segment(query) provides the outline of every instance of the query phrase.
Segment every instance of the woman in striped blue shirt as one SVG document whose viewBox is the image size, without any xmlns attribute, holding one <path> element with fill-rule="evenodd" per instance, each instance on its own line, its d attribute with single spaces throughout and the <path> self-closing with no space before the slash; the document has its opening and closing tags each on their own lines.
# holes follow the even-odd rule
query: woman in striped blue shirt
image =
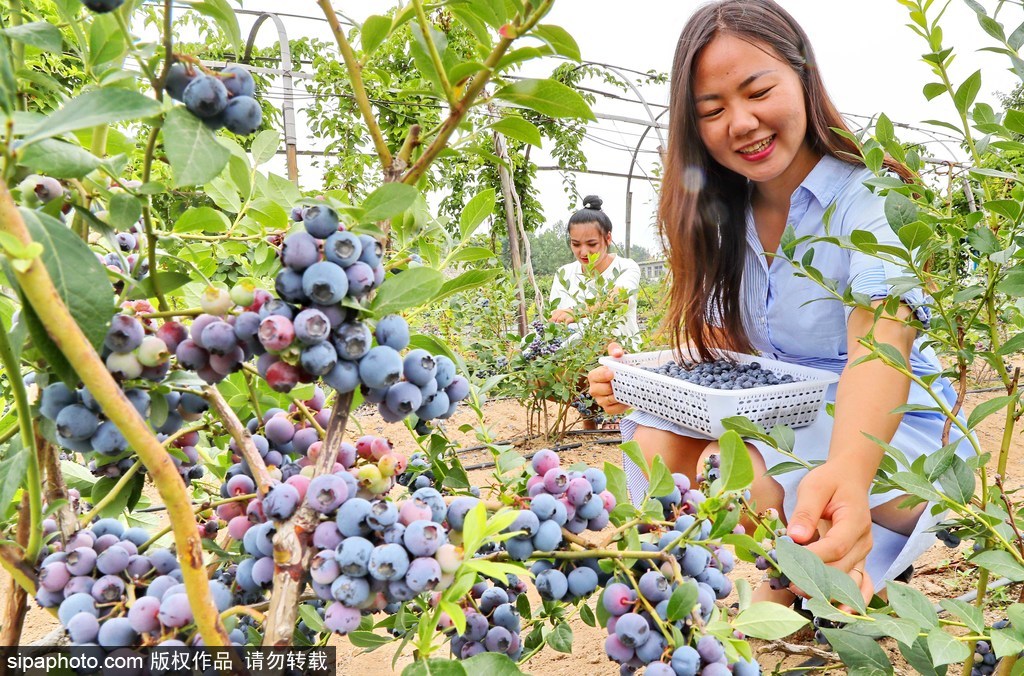
<svg viewBox="0 0 1024 676">
<path fill-rule="evenodd" d="M 828 563 L 849 573 L 867 598 L 908 567 L 935 539 L 927 530 L 939 520 L 922 505 L 902 510 L 899 491 L 873 495 L 870 488 L 885 451 L 869 435 L 901 450 L 909 460 L 940 450 L 944 417 L 928 411 L 892 412 L 905 403 L 935 405 L 927 393 L 878 360 L 852 365 L 869 351 L 858 342 L 868 333 L 899 350 L 918 376 L 941 372 L 941 365 L 907 321 L 913 315 L 927 322 L 926 300 L 919 288 L 904 294 L 895 316 L 845 306 L 779 256 L 782 236 L 787 227 L 800 236 L 833 234 L 847 237 L 855 230 L 870 231 L 880 242 L 901 246 L 884 214 L 884 200 L 863 185 L 873 174 L 860 162 L 857 146 L 831 129 L 847 129 L 826 91 L 805 33 L 790 15 L 772 0 L 722 0 L 700 7 L 683 28 L 673 64 L 670 129 L 658 222 L 669 245 L 672 281 L 667 319 L 676 349 L 687 345 L 701 360 L 714 359 L 716 347 L 834 371 L 841 377 L 827 397 L 836 404 L 834 417 L 822 414 L 814 424 L 796 430 L 795 453 L 807 461 L 823 461 L 813 469 L 766 477 L 765 470 L 789 459 L 761 442 L 746 442 L 758 474 L 751 491 L 758 508 L 776 507 L 787 521 L 789 534 Z M 646 413 L 634 413 L 622 421 L 623 438 L 637 441 L 648 460 L 659 454 L 672 469 L 693 477 L 717 444 L 700 434 Z M 878 259 L 828 243 L 803 244 L 792 257 L 801 261 L 806 248 L 814 248 L 813 265 L 827 278 L 882 305 L 901 270 Z M 610 414 L 627 410 L 612 396 L 610 370 L 601 366 L 589 375 L 592 396 Z M 633 500 L 642 500 L 647 481 L 638 467 L 625 461 Z M 947 379 L 936 378 L 931 388 L 952 405 L 956 397 Z M 757 597 L 788 603 L 788 592 L 770 592 L 764 584 Z M 908 178 L 908 170 L 887 158 L 890 171 Z M 610 354 L 621 357 L 622 347 L 612 344 Z M 966 441 L 957 453 L 973 454 Z"/>
</svg>

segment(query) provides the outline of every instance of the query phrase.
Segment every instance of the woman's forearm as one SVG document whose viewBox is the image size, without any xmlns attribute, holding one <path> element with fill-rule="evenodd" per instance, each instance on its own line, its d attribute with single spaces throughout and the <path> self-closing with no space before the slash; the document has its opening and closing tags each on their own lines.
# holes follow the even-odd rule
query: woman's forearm
<svg viewBox="0 0 1024 676">
<path fill-rule="evenodd" d="M 867 487 L 871 484 L 885 451 L 866 435 L 888 442 L 892 439 L 902 419 L 902 414 L 892 411 L 907 402 L 910 385 L 909 378 L 877 359 L 854 365 L 857 360 L 869 354 L 870 350 L 859 344 L 859 338 L 869 333 L 874 317 L 868 310 L 855 309 L 850 317 L 848 363 L 840 378 L 836 397 L 835 418 L 828 459 L 828 463 L 841 463 L 851 480 Z M 897 347 L 908 365 L 915 335 L 914 329 L 897 321 L 880 319 L 874 331 L 876 341 Z"/>
</svg>

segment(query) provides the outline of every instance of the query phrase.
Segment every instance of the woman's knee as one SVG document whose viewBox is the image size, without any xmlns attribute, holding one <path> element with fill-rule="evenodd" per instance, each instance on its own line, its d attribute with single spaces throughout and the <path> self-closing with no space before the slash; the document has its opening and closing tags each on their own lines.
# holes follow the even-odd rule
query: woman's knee
<svg viewBox="0 0 1024 676">
<path fill-rule="evenodd" d="M 669 431 L 651 427 L 637 426 L 632 438 L 639 446 L 642 453 L 649 463 L 656 457 L 661 457 L 670 470 L 674 472 L 681 472 L 692 478 L 694 474 L 694 469 L 698 467 L 697 460 L 708 440 L 684 436 Z"/>
</svg>

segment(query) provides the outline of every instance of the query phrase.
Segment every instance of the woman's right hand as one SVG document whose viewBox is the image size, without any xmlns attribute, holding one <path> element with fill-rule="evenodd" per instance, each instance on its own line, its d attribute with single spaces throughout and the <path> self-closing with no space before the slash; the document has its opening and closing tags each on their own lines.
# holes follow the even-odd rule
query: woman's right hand
<svg viewBox="0 0 1024 676">
<path fill-rule="evenodd" d="M 606 413 L 613 415 L 623 413 L 631 407 L 620 403 L 615 399 L 611 384 L 613 377 L 612 370 L 602 365 L 589 372 L 587 377 L 589 382 L 589 393 L 594 400 Z M 626 354 L 619 343 L 612 342 L 608 347 L 608 355 L 614 358 L 621 358 Z"/>
</svg>

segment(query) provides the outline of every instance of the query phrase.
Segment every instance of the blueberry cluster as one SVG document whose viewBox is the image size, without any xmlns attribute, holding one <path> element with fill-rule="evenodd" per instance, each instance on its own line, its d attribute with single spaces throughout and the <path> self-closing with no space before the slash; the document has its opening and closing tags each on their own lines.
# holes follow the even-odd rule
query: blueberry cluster
<svg viewBox="0 0 1024 676">
<path fill-rule="evenodd" d="M 212 129 L 226 128 L 233 133 L 246 136 L 258 130 L 262 123 L 262 112 L 259 102 L 254 98 L 255 83 L 249 71 L 239 64 L 230 64 L 216 72 L 202 70 L 190 63 L 176 62 L 169 68 L 163 89 L 175 100 L 183 102 L 188 110 Z"/>
<path fill-rule="evenodd" d="M 947 528 L 943 528 L 936 531 L 935 532 L 936 537 L 947 547 L 953 549 L 957 548 L 961 543 L 961 538 L 951 529 Z"/>
<path fill-rule="evenodd" d="M 398 476 L 397 481 L 400 485 L 407 486 L 412 490 L 416 490 L 421 488 L 434 486 L 435 477 L 430 465 L 430 461 L 424 453 L 420 452 L 415 452 L 409 458 L 407 470 Z"/>
<path fill-rule="evenodd" d="M 657 367 L 645 367 L 646 370 L 694 384 L 715 389 L 736 390 L 778 385 L 797 381 L 791 374 L 777 374 L 767 369 L 762 368 L 759 362 L 737 363 L 722 359 L 709 362 L 693 362 L 685 361 L 680 365 L 674 361 L 670 361 Z"/>
<path fill-rule="evenodd" d="M 572 602 L 578 599 L 587 597 L 596 591 L 599 586 L 607 584 L 612 575 L 601 570 L 595 557 L 560 563 L 557 567 L 552 560 L 538 559 L 530 568 L 535 577 L 535 583 L 539 596 L 546 601 L 557 601 Z"/>
<path fill-rule="evenodd" d="M 973 655 L 973 662 L 971 672 L 971 676 L 989 676 L 995 672 L 997 664 L 997 659 L 989 641 L 978 641 L 975 646 L 975 651 Z M 1003 627 L 1008 626 L 1008 622 Z"/>
<path fill-rule="evenodd" d="M 239 284 L 229 290 L 209 286 L 200 298 L 201 313 L 188 328 L 175 321 L 165 322 L 157 332 L 157 336 L 163 339 L 168 348 L 175 356 L 180 367 L 194 372 L 207 383 L 214 385 L 241 368 L 243 363 L 262 351 L 257 335 L 262 318 L 269 316 L 273 310 L 273 301 L 269 293 L 246 284 Z M 242 312 L 236 315 L 228 314 L 236 306 L 242 306 Z"/>
<path fill-rule="evenodd" d="M 132 466 L 136 460 L 124 436 L 113 422 L 107 419 L 98 403 L 86 388 L 70 389 L 62 381 L 48 384 L 42 391 L 39 406 L 40 414 L 55 425 L 56 443 L 62 448 L 90 457 L 89 469 L 97 476 L 119 477 Z M 152 420 L 152 397 L 161 397 L 166 415 L 158 425 L 154 425 L 158 438 L 162 441 L 179 431 L 186 420 L 194 419 L 209 407 L 206 400 L 196 394 L 175 392 L 153 393 L 141 388 L 129 388 L 123 393 L 143 418 Z M 195 446 L 199 440 L 198 433 L 193 431 L 177 437 L 171 444 L 180 452 L 171 456 L 180 474 L 186 482 L 203 477 L 204 472 Z"/>
<path fill-rule="evenodd" d="M 234 577 L 240 589 L 254 597 L 263 595 L 272 583 L 274 568 L 272 539 L 278 523 L 292 516 L 301 503 L 323 516 L 311 536 L 315 551 L 309 575 L 313 591 L 326 605 L 323 615 L 325 628 L 344 635 L 358 627 L 362 612 L 397 611 L 398 605 L 426 591 L 445 589 L 453 580 L 453 574 L 461 562 L 461 551 L 449 542 L 444 524 L 450 510 L 435 488 L 420 488 L 407 499 L 396 503 L 385 496 L 394 485 L 394 477 L 404 469 L 406 460 L 382 437 L 364 436 L 354 445 L 343 444 L 334 473 L 311 479 L 303 472 L 273 485 L 266 495 L 245 505 L 238 503 L 218 506 L 218 516 L 229 519 L 228 530 L 230 537 L 241 540 L 243 552 L 250 557 L 239 563 Z M 255 483 L 242 462 L 229 469 L 225 490 L 230 496 L 243 496 L 255 491 Z"/>
<path fill-rule="evenodd" d="M 174 553 L 166 549 L 138 550 L 151 538 L 144 529 L 126 527 L 115 519 L 101 519 L 88 528 L 72 535 L 62 549 L 45 556 L 40 565 L 36 600 L 43 608 L 54 608 L 73 645 L 97 645 L 109 649 L 139 645 L 184 646 L 188 640 L 194 646 L 199 636 L 189 636 L 194 620 L 182 580 L 180 566 Z M 229 587 L 217 578 L 208 583 L 217 608 L 222 612 L 233 605 L 233 595 Z M 232 631 L 230 637 L 234 644 L 241 645 L 245 639 L 243 632 Z"/>
<path fill-rule="evenodd" d="M 471 589 L 470 595 L 474 600 L 475 606 L 467 603 L 465 610 L 466 628 L 464 633 L 453 636 L 450 646 L 452 655 L 457 658 L 466 659 L 483 652 L 505 653 L 515 661 L 522 657 L 521 620 L 516 604 L 518 596 L 527 590 L 524 584 L 516 578 L 511 584 L 491 586 L 488 582 L 480 582 Z"/>
<path fill-rule="evenodd" d="M 526 482 L 531 509 L 522 511 L 514 523 L 509 527 L 509 531 L 524 531 L 523 535 L 514 536 L 504 543 L 512 559 L 525 560 L 535 551 L 554 551 L 562 542 L 561 528 L 573 534 L 579 534 L 587 530 L 599 531 L 609 524 L 609 513 L 616 505 L 616 499 L 607 488 L 607 480 L 603 471 L 597 468 L 588 468 L 582 471 L 561 469 L 559 455 L 551 449 L 541 449 L 532 457 L 531 466 L 534 473 Z"/>
<path fill-rule="evenodd" d="M 692 615 L 670 622 L 668 618 L 668 602 L 680 582 L 673 576 L 677 565 L 685 584 L 696 585 L 698 602 L 695 610 L 705 624 L 710 618 L 716 601 L 726 598 L 734 587 L 728 575 L 736 565 L 733 552 L 710 541 L 712 525 L 707 519 L 698 521 L 695 515 L 705 495 L 692 487 L 687 476 L 677 473 L 672 475 L 674 486 L 670 495 L 659 498 L 666 519 L 673 521 L 673 527 L 661 533 L 657 542 L 641 542 L 643 551 L 664 552 L 674 557 L 676 563 L 640 560 L 634 568 L 640 576 L 635 587 L 630 580 L 618 580 L 606 586 L 601 601 L 610 615 L 606 628 L 609 633 L 605 648 L 609 657 L 620 664 L 622 673 L 630 673 L 646 665 L 648 674 L 748 674 L 760 673 L 756 662 L 727 664 L 724 649 L 718 639 L 710 636 L 697 636 Z M 673 644 L 663 627 L 678 629 L 687 643 L 669 650 Z M 655 609 L 656 618 L 647 609 L 648 605 Z M 709 463 L 705 470 L 715 469 Z"/>
<path fill-rule="evenodd" d="M 522 350 L 521 355 L 522 359 L 528 362 L 540 358 L 552 356 L 560 350 L 565 341 L 564 337 L 548 335 L 549 324 L 540 319 L 533 321 L 531 325 L 533 338 L 529 344 Z"/>
<path fill-rule="evenodd" d="M 508 373 L 509 361 L 507 357 L 503 355 L 499 355 L 493 362 L 487 365 L 480 365 L 474 372 L 474 376 L 480 380 L 485 380 L 495 375 Z"/>
</svg>

